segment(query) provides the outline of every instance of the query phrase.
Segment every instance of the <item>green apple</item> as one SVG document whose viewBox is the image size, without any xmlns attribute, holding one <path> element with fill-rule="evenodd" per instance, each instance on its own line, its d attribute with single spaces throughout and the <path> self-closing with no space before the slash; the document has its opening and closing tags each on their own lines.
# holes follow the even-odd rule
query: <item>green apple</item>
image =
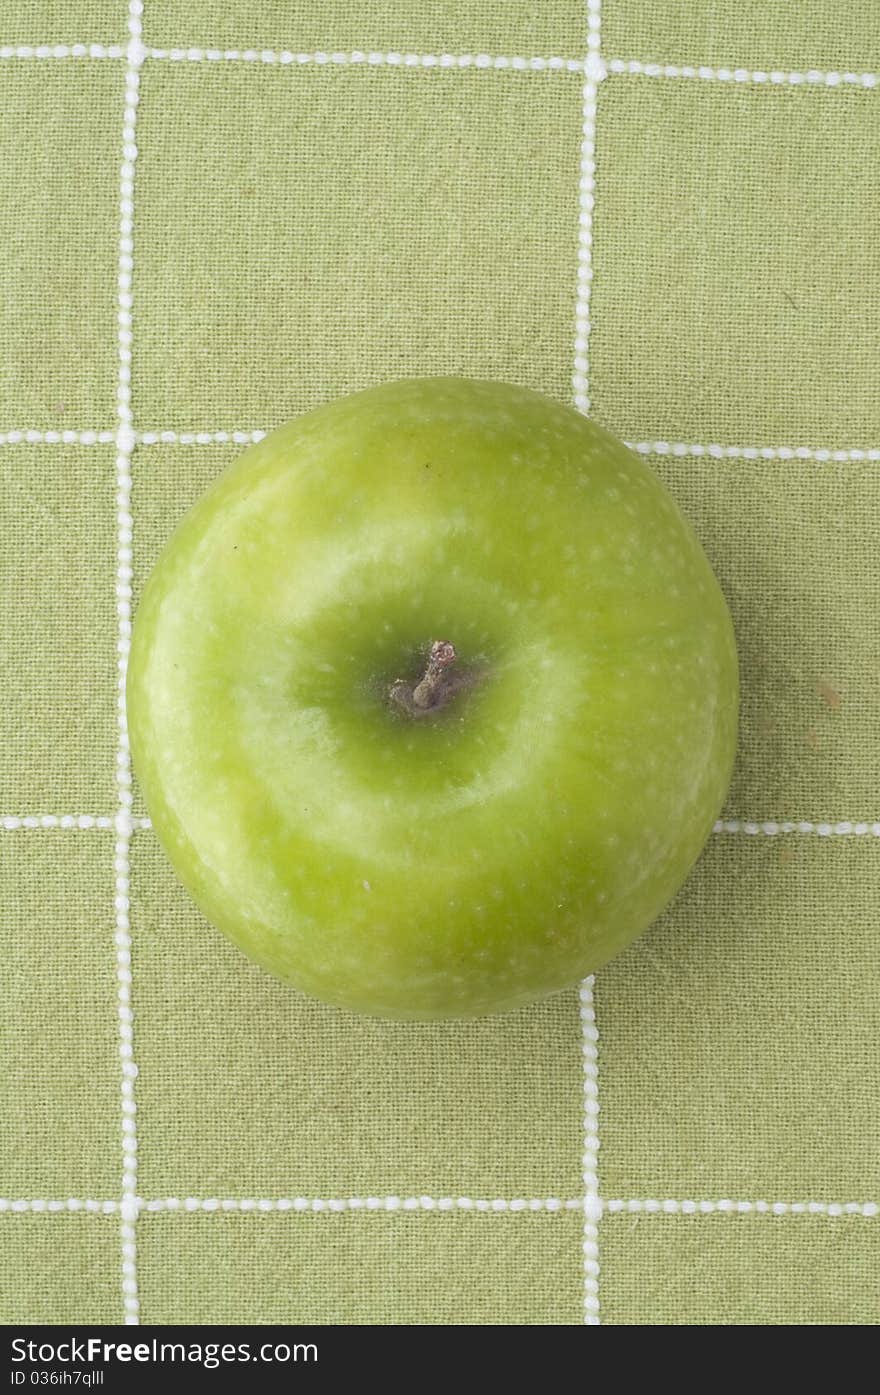
<svg viewBox="0 0 880 1395">
<path fill-rule="evenodd" d="M 132 754 L 155 828 L 182 882 L 211 921 L 265 968 L 323 1001 L 395 1019 L 464 1016 L 504 1010 L 571 984 L 611 958 L 651 922 L 684 880 L 713 826 L 730 777 L 737 720 L 737 660 L 728 610 L 699 542 L 648 465 L 588 419 L 532 392 L 496 383 L 442 379 L 404 381 L 368 390 L 306 414 L 247 450 L 185 517 L 151 574 L 136 619 L 127 684 Z"/>
</svg>

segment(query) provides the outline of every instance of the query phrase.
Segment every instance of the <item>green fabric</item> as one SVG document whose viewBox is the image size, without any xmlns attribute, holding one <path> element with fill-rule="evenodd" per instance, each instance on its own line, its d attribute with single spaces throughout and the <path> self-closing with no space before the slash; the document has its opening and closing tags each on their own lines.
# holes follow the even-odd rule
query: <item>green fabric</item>
<svg viewBox="0 0 880 1395">
<path fill-rule="evenodd" d="M 458 1025 L 381 1025 L 323 1008 L 269 980 L 216 935 L 177 886 L 152 832 L 135 831 L 130 864 L 138 1149 L 137 1273 L 143 1321 L 579 1323 L 583 1317 L 583 1078 L 577 993 L 502 1018 Z M 578 74 L 148 59 L 142 71 L 135 209 L 133 413 L 140 432 L 263 430 L 334 395 L 401 374 L 453 373 L 510 379 L 571 401 L 583 82 Z M 590 374 L 595 416 L 629 441 L 868 450 L 880 446 L 877 88 L 759 85 L 612 74 L 599 90 Z M 661 922 L 598 978 L 600 1187 L 604 1201 L 879 1202 L 880 838 L 797 834 L 719 834 Z M 0 1210 L 0 1321 L 118 1321 L 123 1313 L 119 1205 L 122 1168 L 112 830 L 0 827 L 0 1202 L 63 1201 L 62 1211 Z M 652 458 L 703 540 L 733 609 L 743 662 L 742 744 L 725 817 L 742 821 L 880 819 L 880 644 L 877 639 L 880 466 L 873 462 L 711 457 Z M 125 65 L 120 59 L 0 59 L 0 431 L 111 431 L 116 427 L 118 203 Z M 112 444 L 0 443 L 0 816 L 115 814 L 115 452 Z M 880 1218 L 864 1215 L 654 1213 L 608 1208 L 599 1225 L 600 1309 L 605 1323 L 876 1323 Z M 437 0 L 222 3 L 146 0 L 143 37 L 147 46 L 583 56 L 587 26 L 582 0 Z M 602 45 L 607 59 L 863 73 L 880 69 L 875 1 L 603 0 Z M 177 519 L 239 449 L 238 445 L 139 444 L 133 457 L 134 598 Z M 0 44 L 127 43 L 125 0 L 5 0 Z M 223 1210 L 222 1201 L 383 1198 L 558 1199 L 558 1210 Z M 221 1204 L 189 1213 L 185 1197 Z"/>
<path fill-rule="evenodd" d="M 124 14 L 120 23 L 120 0 L 36 0 L 4 0 L 0 16 L 2 27 L 0 45 L 27 45 L 88 43 L 109 44 L 124 44 L 126 39 Z M 31 169 L 34 163 L 34 152 L 31 147 L 27 152 Z M 11 123 L 10 135 L 16 135 L 15 123 Z M 3 125 L 10 127 L 8 119 Z"/>
<path fill-rule="evenodd" d="M 55 1325 L 69 1324 L 81 1327 L 85 1323 L 116 1323 L 120 1320 L 119 1247 L 119 1220 L 109 1215 L 19 1215 L 5 1221 L 1 1243 L 4 1263 L 0 1264 L 0 1313 L 5 1324 L 29 1322 Z"/>
<path fill-rule="evenodd" d="M 146 68 L 140 117 L 136 238 L 139 296 L 137 323 L 152 371 L 134 376 L 134 410 L 146 428 L 270 427 L 337 394 L 415 372 L 504 378 L 565 396 L 569 390 L 576 267 L 580 84 L 554 74 L 503 83 L 480 72 L 401 72 L 393 68 L 307 67 L 292 74 L 269 65 L 156 63 Z M 175 255 L 169 258 L 169 229 L 175 229 Z"/>
<path fill-rule="evenodd" d="M 720 81 L 611 78 L 600 91 L 592 381 L 597 415 L 628 439 L 656 439 L 660 423 L 665 441 L 721 441 L 747 445 L 876 446 L 880 238 L 876 235 L 877 175 L 865 143 L 877 120 L 877 89 L 747 86 Z"/>
<path fill-rule="evenodd" d="M 113 811 L 115 797 L 115 611 L 112 580 L 116 568 L 114 455 L 112 446 L 34 445 L 0 445 L 0 531 L 3 571 L 0 587 L 0 744 L 0 815 L 52 811 Z M 19 423 L 46 419 L 34 409 L 15 408 L 18 392 L 0 394 L 6 419 Z M 30 319 L 19 326 L 18 334 L 38 334 L 42 346 L 51 330 Z M 62 354 L 41 367 L 49 390 Z M 0 841 L 0 855 L 25 854 L 25 846 Z M 0 322 L 8 303 L 3 294 Z M 9 900 L 14 906 L 20 898 L 14 891 Z M 9 357 L 0 348 L 0 364 Z M 6 270 L 0 257 L 0 277 Z M 60 371 L 72 371 L 65 361 Z"/>
<path fill-rule="evenodd" d="M 848 1223 L 817 1217 L 802 1217 L 781 1225 L 771 1217 L 675 1217 L 653 1216 L 606 1224 L 604 1231 L 604 1278 L 605 1322 L 632 1325 L 876 1325 L 880 1308 L 880 1226 L 863 1224 L 856 1234 Z"/>
<path fill-rule="evenodd" d="M 556 996 L 539 1008 L 466 1024 L 388 1024 L 327 1009 L 267 978 L 205 924 L 176 882 L 153 834 L 145 834 L 133 849 L 132 884 L 142 926 L 137 979 L 142 982 L 138 1015 L 142 1040 L 157 1044 L 152 1067 L 141 1069 L 141 1183 L 146 1195 L 238 1196 L 242 1189 L 261 1197 L 403 1195 L 577 1196 L 580 1188 L 580 1114 L 569 1107 L 582 1088 L 577 1011 L 571 995 Z M 241 1130 L 261 1147 L 230 1147 L 230 1107 Z M 509 1106 L 520 1095 L 530 1102 L 521 1112 Z"/>
<path fill-rule="evenodd" d="M 603 47 L 610 57 L 654 62 L 755 68 L 762 71 L 824 69 L 863 72 L 880 70 L 880 27 L 875 0 L 794 0 L 675 0 L 603 0 Z"/>
<path fill-rule="evenodd" d="M 583 0 L 445 0 L 406 0 L 392 5 L 386 0 L 267 0 L 203 0 L 195 7 L 187 0 L 151 0 L 144 15 L 144 42 L 169 47 L 269 48 L 308 51 L 359 50 L 364 51 L 467 52 L 582 57 L 585 26 Z"/>
<path fill-rule="evenodd" d="M 118 250 L 118 170 L 121 135 L 122 66 L 119 62 L 72 60 L 0 60 L 0 163 L 10 195 L 0 201 L 0 323 L 2 330 L 0 397 L 4 431 L 22 427 L 53 429 L 114 427 L 117 360 L 115 304 Z M 33 39 L 36 4 L 25 6 Z M 45 466 L 47 474 L 57 468 L 57 457 L 50 454 Z M 26 33 L 23 16 L 12 32 Z M 1 24 L 10 5 L 0 8 Z"/>
<path fill-rule="evenodd" d="M 0 873 L 3 889 L 2 944 L 2 1038 L 0 1168 L 3 1198 L 115 1197 L 119 1184 L 119 1120 L 115 966 L 112 953 L 113 907 L 107 892 L 108 866 L 112 867 L 112 842 L 98 831 L 0 833 Z M 0 1246 L 15 1244 L 16 1230 L 0 1215 Z"/>
<path fill-rule="evenodd" d="M 143 1302 L 159 1322 L 231 1322 L 429 1324 L 436 1323 L 515 1324 L 578 1323 L 581 1319 L 581 1223 L 574 1213 L 494 1217 L 490 1215 L 307 1215 L 297 1218 L 256 1215 L 168 1215 L 157 1215 L 143 1241 Z"/>
<path fill-rule="evenodd" d="M 652 462 L 697 529 L 726 594 L 735 623 L 743 673 L 740 747 L 726 814 L 757 819 L 878 818 L 880 779 L 880 648 L 876 626 L 880 605 L 880 570 L 877 565 L 880 534 L 880 472 L 877 464 L 819 464 L 809 461 L 672 461 L 660 458 Z M 867 871 L 871 847 L 862 847 L 861 867 Z M 821 439 L 847 440 L 842 426 L 838 435 Z M 823 851 L 811 844 L 811 858 Z"/>
</svg>

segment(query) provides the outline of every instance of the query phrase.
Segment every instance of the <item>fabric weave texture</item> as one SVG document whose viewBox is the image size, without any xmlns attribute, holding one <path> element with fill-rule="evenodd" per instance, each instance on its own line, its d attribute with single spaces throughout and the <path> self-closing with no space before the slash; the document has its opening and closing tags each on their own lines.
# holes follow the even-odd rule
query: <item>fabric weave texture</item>
<svg viewBox="0 0 880 1395">
<path fill-rule="evenodd" d="M 314 1004 L 250 966 L 192 907 L 149 829 L 135 827 L 128 866 L 137 1144 L 136 1256 L 120 1246 L 122 1151 L 115 883 L 118 514 L 116 494 L 120 176 L 129 10 L 126 0 L 0 0 L 0 751 L 0 1322 L 118 1322 L 135 1288 L 142 1322 L 581 1323 L 596 1263 L 601 1321 L 613 1324 L 863 1324 L 880 1315 L 880 638 L 880 330 L 879 32 L 875 0 L 602 0 L 404 0 L 144 1 L 137 119 L 131 348 L 133 601 L 179 517 L 241 449 L 231 434 L 266 430 L 332 397 L 393 377 L 453 374 L 510 380 L 571 403 L 583 214 L 592 214 L 588 384 L 594 417 L 626 440 L 642 444 L 702 540 L 732 609 L 742 660 L 742 739 L 725 819 L 675 903 L 637 944 L 597 976 L 600 1213 L 597 1258 L 584 1251 L 584 1067 L 577 991 L 504 1017 L 466 1024 L 396 1025 L 363 1020 Z M 590 16 L 609 72 L 597 86 L 594 202 L 581 187 L 585 60 Z M 407 62 L 407 54 L 564 60 L 554 65 Z M 100 45 L 100 53 L 37 54 L 40 45 Z M 63 815 L 103 818 L 106 827 L 59 826 Z"/>
</svg>

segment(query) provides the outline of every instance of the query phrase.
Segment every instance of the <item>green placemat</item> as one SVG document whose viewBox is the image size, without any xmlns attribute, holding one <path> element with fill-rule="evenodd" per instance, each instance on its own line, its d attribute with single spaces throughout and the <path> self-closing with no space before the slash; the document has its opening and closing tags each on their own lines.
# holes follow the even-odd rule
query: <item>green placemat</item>
<svg viewBox="0 0 880 1395">
<path fill-rule="evenodd" d="M 0 761 L 0 1320 L 575 1323 L 860 1323 L 880 1313 L 880 992 L 880 640 L 880 528 L 879 33 L 875 0 L 654 0 L 421 0 L 221 1 L 4 0 L 0 12 L 0 482 L 2 757 Z M 207 925 L 175 883 L 131 784 L 115 691 L 133 603 L 174 522 L 249 438 L 330 397 L 394 376 L 440 373 L 506 378 L 576 403 L 648 454 L 701 535 L 733 610 L 743 659 L 742 749 L 724 820 L 688 884 L 657 926 L 590 986 L 503 1018 L 462 1025 L 388 1026 L 318 1007 L 255 970 Z"/>
</svg>

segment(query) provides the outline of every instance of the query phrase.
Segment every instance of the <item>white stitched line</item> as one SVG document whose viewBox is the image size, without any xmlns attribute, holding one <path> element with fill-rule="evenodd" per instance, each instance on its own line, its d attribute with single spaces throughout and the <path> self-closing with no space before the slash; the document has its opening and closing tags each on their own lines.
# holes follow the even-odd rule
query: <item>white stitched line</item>
<svg viewBox="0 0 880 1395">
<path fill-rule="evenodd" d="M 0 434 L 0 445 L 33 444 L 80 444 L 84 445 L 113 444 L 116 439 L 116 433 L 112 431 L 94 431 L 52 430 L 43 431 L 29 430 L 11 430 Z"/>
<path fill-rule="evenodd" d="M 129 842 L 132 833 L 130 771 L 124 689 L 131 623 L 131 456 L 135 443 L 130 402 L 132 237 L 136 115 L 141 67 L 147 54 L 141 42 L 142 0 L 130 0 L 122 163 L 120 179 L 119 368 L 117 453 L 119 664 L 120 741 L 116 767 L 120 807 L 116 820 L 116 925 L 124 1169 L 122 1202 L 0 1201 L 0 1210 L 51 1211 L 82 1209 L 121 1214 L 123 1293 L 127 1323 L 138 1322 L 135 1223 L 142 1203 L 136 1194 L 135 1075 L 132 1057 L 131 948 L 129 909 Z M 873 74 L 787 73 L 664 66 L 613 61 L 606 68 L 599 55 L 600 0 L 588 0 L 588 61 L 492 58 L 488 55 L 295 54 L 266 51 L 150 50 L 150 57 L 189 60 L 238 59 L 268 63 L 365 64 L 396 66 L 585 71 L 580 193 L 580 235 L 574 385 L 576 406 L 589 411 L 589 306 L 592 277 L 592 217 L 595 171 L 595 124 L 598 84 L 607 72 L 759 83 L 877 86 Z M 182 1210 L 296 1211 L 472 1209 L 495 1212 L 584 1208 L 584 1322 L 598 1325 L 598 1222 L 603 1212 L 596 1173 L 598 1108 L 596 1030 L 591 978 L 580 987 L 584 1066 L 584 1196 L 582 1201 L 408 1197 L 231 1201 L 185 1198 Z M 682 1214 L 693 1212 L 847 1214 L 876 1215 L 876 1204 L 659 1201 L 608 1202 L 608 1212 Z M 111 46 L 0 47 L 0 57 L 122 57 L 122 51 Z M 751 824 L 724 820 L 714 831 L 847 833 L 868 831 L 868 825 Z M 114 439 L 109 433 L 25 432 L 23 440 L 90 444 Z M 101 818 L 39 815 L 39 827 L 105 826 Z M 229 439 L 226 433 L 193 433 L 193 443 L 214 443 Z M 720 448 L 720 455 L 749 458 L 750 448 Z M 147 1202 L 147 1210 L 177 1209 L 181 1202 Z M 865 452 L 839 452 L 823 458 L 863 459 Z M 634 447 L 644 453 L 663 454 L 662 443 Z M 698 455 L 702 448 L 673 449 L 668 453 Z M 824 454 L 794 452 L 793 458 L 822 459 Z M 21 435 L 11 431 L 0 442 L 14 444 Z M 167 437 L 143 433 L 144 445 Z M 778 450 L 761 458 L 792 458 Z M 260 439 L 262 433 L 241 433 L 246 440 Z"/>
<path fill-rule="evenodd" d="M 643 455 L 779 461 L 802 460 L 823 463 L 880 462 L 880 448 L 817 448 L 778 446 L 748 446 L 658 441 L 627 442 L 629 448 Z M 259 442 L 269 433 L 266 429 L 247 430 L 179 431 L 171 430 L 136 431 L 134 444 L 151 446 L 161 444 L 206 445 L 231 443 L 244 445 Z M 23 444 L 67 444 L 96 445 L 113 444 L 117 439 L 117 432 L 89 430 L 23 430 L 0 431 L 0 446 Z"/>
<path fill-rule="evenodd" d="M 595 132 L 598 86 L 605 74 L 605 67 L 599 53 L 600 0 L 588 0 L 589 48 L 582 104 L 582 138 L 580 155 L 578 264 L 575 315 L 574 365 L 572 380 L 572 390 L 576 409 L 585 413 L 590 410 L 589 373 L 590 302 L 593 270 L 592 263 L 592 224 L 595 190 Z"/>
<path fill-rule="evenodd" d="M 714 834 L 737 834 L 774 836 L 793 833 L 823 837 L 840 836 L 871 836 L 880 838 L 880 822 L 856 821 L 843 820 L 834 822 L 824 821 L 754 821 L 735 819 L 718 820 L 713 829 Z"/>
<path fill-rule="evenodd" d="M 194 444 L 203 445 L 232 443 L 241 444 L 255 443 L 265 438 L 268 433 L 262 429 L 250 431 L 205 431 L 195 432 L 153 431 L 136 433 L 136 442 L 141 445 L 172 444 L 190 445 Z"/>
<path fill-rule="evenodd" d="M 121 59 L 126 56 L 125 48 L 118 45 L 105 45 L 97 43 L 79 44 L 29 45 L 0 45 L 0 59 L 57 59 L 70 58 Z"/>
<path fill-rule="evenodd" d="M 39 814 L 20 816 L 8 815 L 0 816 L 0 829 L 5 831 L 51 829 L 109 830 L 115 828 L 115 817 L 106 816 L 65 814 L 65 815 Z"/>
<path fill-rule="evenodd" d="M 818 1215 L 834 1217 L 851 1216 L 873 1218 L 878 1215 L 878 1205 L 874 1202 L 794 1202 L 755 1200 L 678 1200 L 630 1199 L 606 1201 L 604 1210 L 606 1215 L 632 1214 L 694 1215 L 703 1214 L 764 1214 L 772 1216 L 803 1215 Z"/>
<path fill-rule="evenodd" d="M 132 570 L 131 458 L 135 443 L 131 405 L 133 234 L 136 122 L 141 70 L 146 53 L 141 40 L 142 0 L 130 0 L 128 11 L 128 42 L 120 178 L 118 294 L 117 481 L 117 563 L 116 586 L 118 622 L 118 745 L 116 763 L 117 805 L 115 854 L 115 893 L 119 1044 L 120 1053 L 123 1173 L 120 1212 L 122 1291 L 125 1324 L 135 1325 L 139 1320 L 136 1231 L 139 1203 L 137 1196 L 137 1149 L 135 1083 L 137 1069 L 133 1057 L 133 1027 L 129 882 L 130 874 L 129 846 L 133 828 L 130 756 L 126 712 L 125 687 L 131 630 Z"/>
<path fill-rule="evenodd" d="M 586 414 L 590 408 L 589 362 L 590 306 L 593 273 L 592 237 L 596 163 L 595 158 L 596 121 L 599 85 L 607 73 L 600 51 L 601 0 L 586 0 L 587 54 L 583 92 L 579 182 L 579 235 L 572 390 L 575 408 Z M 598 1188 L 599 1115 L 598 1074 L 598 1037 L 594 1000 L 594 980 L 592 975 L 583 981 L 579 990 L 583 1076 L 583 1141 L 582 1168 L 584 1220 L 582 1229 L 583 1271 L 583 1324 L 600 1325 L 599 1278 L 599 1220 L 602 1214 Z"/>
<path fill-rule="evenodd" d="M 414 1196 L 393 1196 L 322 1198 L 311 1197 L 222 1199 L 218 1198 L 157 1198 L 143 1203 L 144 1212 L 175 1211 L 225 1211 L 264 1212 L 283 1211 L 335 1213 L 356 1210 L 373 1212 L 414 1211 L 471 1211 L 488 1213 L 547 1212 L 578 1211 L 583 1205 L 582 1198 L 490 1198 Z"/>
<path fill-rule="evenodd" d="M 107 830 L 116 829 L 118 825 L 118 816 L 98 815 L 48 814 L 20 815 L 0 815 L 0 830 L 4 831 L 61 829 L 62 830 Z M 130 828 L 131 832 L 152 828 L 151 820 L 145 817 L 130 819 Z"/>
<path fill-rule="evenodd" d="M 178 1198 L 159 1198 L 142 1203 L 144 1211 L 154 1213 L 164 1211 L 207 1212 L 225 1211 L 262 1212 L 338 1213 L 356 1210 L 372 1212 L 469 1211 L 494 1214 L 532 1212 L 565 1213 L 585 1209 L 592 1228 L 596 1231 L 603 1216 L 621 1214 L 739 1214 L 857 1216 L 874 1219 L 879 1213 L 875 1202 L 783 1202 L 715 1200 L 707 1201 L 634 1199 L 603 1201 L 595 1196 L 586 1207 L 584 1198 L 487 1198 L 412 1196 L 325 1198 L 305 1197 L 260 1199 Z"/>
<path fill-rule="evenodd" d="M 23 1213 L 34 1213 L 85 1212 L 93 1214 L 116 1214 L 120 1208 L 120 1203 L 115 1200 L 99 1200 L 74 1198 L 56 1199 L 10 1199 L 0 1198 L 0 1213 L 18 1214 Z"/>
<path fill-rule="evenodd" d="M 231 1211 L 249 1213 L 294 1212 L 314 1213 L 422 1211 L 442 1213 L 465 1211 L 493 1214 L 511 1214 L 536 1212 L 563 1213 L 583 1210 L 585 1198 L 492 1198 L 409 1196 L 340 1197 L 336 1198 L 296 1197 L 264 1198 L 135 1198 L 141 1213 Z M 811 1216 L 876 1218 L 880 1212 L 877 1202 L 797 1202 L 729 1199 L 707 1200 L 631 1198 L 603 1201 L 596 1197 L 590 1208 L 594 1219 L 631 1214 L 659 1215 L 758 1214 L 773 1216 Z M 123 1204 L 117 1200 L 71 1199 L 0 1199 L 0 1213 L 12 1214 L 81 1212 L 106 1215 L 119 1213 Z"/>
<path fill-rule="evenodd" d="M 238 62 L 286 66 L 385 66 L 406 69 L 469 69 L 501 71 L 582 73 L 589 70 L 590 59 L 549 56 L 391 52 L 351 50 L 298 52 L 271 49 L 153 48 L 144 51 L 145 58 L 183 62 Z M 804 71 L 661 63 L 616 58 L 607 61 L 607 73 L 616 76 L 640 76 L 652 78 L 681 78 L 769 86 L 807 86 L 877 88 L 880 78 L 877 73 L 810 69 Z M 71 58 L 126 59 L 128 50 L 116 45 L 80 44 L 0 45 L 0 59 L 58 59 Z"/>
<path fill-rule="evenodd" d="M 633 60 L 614 59 L 608 61 L 608 74 L 668 78 L 682 78 L 745 84 L 788 86 L 807 85 L 832 87 L 853 86 L 871 89 L 876 87 L 880 81 L 877 74 L 870 72 L 840 72 L 811 69 L 804 72 L 772 69 L 767 70 L 720 66 L 663 64 Z"/>
<path fill-rule="evenodd" d="M 191 48 L 149 48 L 148 57 L 176 61 L 243 62 L 277 65 L 382 66 L 416 69 L 423 68 L 497 70 L 583 73 L 585 65 L 583 59 L 568 59 L 560 57 L 491 55 L 486 53 L 468 54 L 363 51 L 359 50 L 294 52 L 286 50 Z"/>
<path fill-rule="evenodd" d="M 112 830 L 118 827 L 119 815 L 34 814 L 32 815 L 0 815 L 0 831 L 35 830 Z M 144 816 L 130 819 L 130 832 L 152 828 L 151 821 Z"/>
<path fill-rule="evenodd" d="M 599 1110 L 598 1087 L 598 1039 L 593 992 L 595 979 L 591 976 L 580 985 L 580 1009 L 583 1068 L 583 1154 L 582 1163 L 584 1194 L 583 1198 L 584 1220 L 582 1237 L 583 1257 L 584 1325 L 599 1325 L 599 1236 L 598 1225 L 602 1212 L 602 1205 L 598 1192 L 598 1116 Z"/>
<path fill-rule="evenodd" d="M 671 443 L 664 441 L 625 443 L 629 448 L 643 455 L 690 457 L 710 457 L 716 459 L 736 459 L 780 461 L 799 460 L 840 463 L 845 462 L 880 461 L 880 449 L 833 449 L 779 446 L 748 446 L 690 443 Z"/>
<path fill-rule="evenodd" d="M 713 834 L 735 834 L 776 836 L 786 834 L 816 835 L 820 837 L 841 836 L 868 836 L 880 838 L 880 821 L 850 820 L 826 821 L 762 820 L 724 819 L 717 821 L 713 828 Z M 0 815 L 0 831 L 65 829 L 63 830 L 107 830 L 119 827 L 119 816 L 98 815 L 48 814 Z M 130 817 L 125 825 L 130 834 L 153 829 L 151 819 L 146 816 Z"/>
<path fill-rule="evenodd" d="M 265 430 L 239 431 L 225 431 L 194 432 L 158 431 L 134 432 L 134 445 L 179 444 L 190 445 L 195 444 L 204 445 L 224 443 L 248 444 L 260 441 L 268 434 Z M 41 431 L 29 429 L 0 432 L 0 446 L 24 444 L 61 444 L 100 445 L 113 444 L 118 441 L 118 431 L 72 430 L 51 430 Z"/>
<path fill-rule="evenodd" d="M 565 1213 L 584 1209 L 592 1229 L 596 1232 L 602 1216 L 622 1214 L 740 1214 L 854 1216 L 874 1219 L 880 1209 L 875 1202 L 785 1202 L 714 1200 L 708 1201 L 635 1199 L 602 1201 L 597 1195 L 586 1204 L 584 1198 L 486 1198 L 414 1196 L 326 1198 L 305 1197 L 260 1199 L 178 1198 L 159 1198 L 142 1202 L 144 1211 L 153 1213 L 165 1211 L 206 1212 L 226 1211 L 263 1212 L 337 1213 L 356 1210 L 372 1212 L 417 1211 L 470 1211 L 495 1214 L 533 1212 Z M 588 1308 L 588 1322 L 597 1318 L 597 1312 Z"/>
</svg>

